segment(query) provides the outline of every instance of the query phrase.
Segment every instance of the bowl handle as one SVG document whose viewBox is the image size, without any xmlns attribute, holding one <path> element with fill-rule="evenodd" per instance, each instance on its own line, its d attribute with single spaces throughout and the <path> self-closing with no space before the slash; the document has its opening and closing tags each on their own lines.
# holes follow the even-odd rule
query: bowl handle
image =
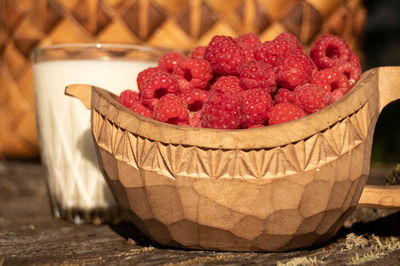
<svg viewBox="0 0 400 266">
<path fill-rule="evenodd" d="M 400 186 L 376 186 L 368 185 L 365 186 L 360 199 L 358 203 L 358 207 L 368 207 L 381 208 L 400 209 Z"/>
<path fill-rule="evenodd" d="M 400 186 L 374 186 L 369 185 L 365 186 L 358 204 L 359 207 L 370 207 L 387 208 L 400 209 Z M 378 78 L 379 100 L 379 111 L 381 112 L 383 108 L 391 102 L 400 99 L 400 67 L 379 67 L 377 72 Z"/>
<path fill-rule="evenodd" d="M 83 84 L 72 84 L 74 85 L 70 85 L 66 86 L 65 91 L 65 95 L 68 95 L 74 97 L 78 99 L 83 103 L 86 108 L 90 110 L 91 106 L 91 101 L 92 87 L 91 85 Z"/>
<path fill-rule="evenodd" d="M 395 101 L 400 99 L 400 66 L 392 66 L 390 67 L 381 67 L 377 68 L 379 96 L 379 111 L 382 111 L 383 108 L 391 102 Z"/>
</svg>

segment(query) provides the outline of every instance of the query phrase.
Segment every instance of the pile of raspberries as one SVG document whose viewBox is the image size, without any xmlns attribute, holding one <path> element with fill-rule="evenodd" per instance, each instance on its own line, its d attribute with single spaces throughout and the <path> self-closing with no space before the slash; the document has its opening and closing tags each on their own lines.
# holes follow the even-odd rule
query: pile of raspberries
<svg viewBox="0 0 400 266">
<path fill-rule="evenodd" d="M 255 34 L 249 33 L 235 38 L 219 35 L 213 37 L 207 46 L 197 46 L 189 56 L 176 52 L 167 53 L 158 61 L 158 66 L 148 68 L 139 73 L 137 77 L 138 93 L 128 89 L 121 93 L 118 99 L 120 103 L 138 114 L 163 122 L 183 126 L 223 129 L 235 129 L 254 128 L 283 123 L 314 113 L 339 99 L 348 92 L 360 78 L 361 68 L 358 56 L 353 53 L 343 39 L 334 35 L 323 35 L 313 45 L 308 56 L 304 53 L 300 44 L 294 35 L 287 33 L 282 33 L 272 40 L 262 43 Z"/>
</svg>

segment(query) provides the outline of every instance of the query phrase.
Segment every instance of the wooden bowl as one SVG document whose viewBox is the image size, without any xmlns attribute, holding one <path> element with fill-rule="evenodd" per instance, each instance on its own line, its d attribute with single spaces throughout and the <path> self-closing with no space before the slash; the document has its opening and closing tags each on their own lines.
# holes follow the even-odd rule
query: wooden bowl
<svg viewBox="0 0 400 266">
<path fill-rule="evenodd" d="M 371 149 L 375 124 L 383 107 L 390 102 L 400 98 L 400 67 L 384 67 L 370 70 L 362 75 L 361 79 L 349 93 L 339 101 L 316 113 L 288 123 L 260 128 L 239 130 L 222 130 L 182 127 L 163 123 L 140 116 L 119 104 L 114 95 L 102 89 L 88 85 L 71 85 L 66 88 L 66 94 L 79 98 L 91 111 L 91 126 L 101 167 L 105 177 L 122 208 L 127 211 L 130 220 L 150 238 L 163 245 L 199 249 L 242 251 L 279 251 L 303 248 L 323 243 L 333 236 L 356 206 L 400 207 L 398 187 L 373 187 L 365 186 L 369 174 Z"/>
</svg>

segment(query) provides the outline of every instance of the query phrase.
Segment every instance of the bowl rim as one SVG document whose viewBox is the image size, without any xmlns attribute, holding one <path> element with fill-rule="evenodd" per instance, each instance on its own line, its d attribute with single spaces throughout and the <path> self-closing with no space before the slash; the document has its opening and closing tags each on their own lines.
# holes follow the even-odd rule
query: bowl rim
<svg viewBox="0 0 400 266">
<path fill-rule="evenodd" d="M 116 95 L 101 88 L 92 86 L 92 99 L 91 104 L 92 114 L 95 110 L 111 122 L 122 129 L 147 139 L 167 144 L 201 147 L 207 149 L 239 149 L 243 150 L 268 149 L 295 143 L 308 138 L 319 132 L 323 132 L 352 114 L 360 110 L 376 92 L 376 86 L 365 86 L 377 80 L 376 69 L 372 69 L 363 73 L 360 79 L 346 95 L 334 103 L 317 112 L 295 120 L 281 124 L 249 129 L 226 129 L 195 128 L 184 126 L 178 126 L 162 122 L 142 116 L 125 107 L 118 102 Z"/>
</svg>

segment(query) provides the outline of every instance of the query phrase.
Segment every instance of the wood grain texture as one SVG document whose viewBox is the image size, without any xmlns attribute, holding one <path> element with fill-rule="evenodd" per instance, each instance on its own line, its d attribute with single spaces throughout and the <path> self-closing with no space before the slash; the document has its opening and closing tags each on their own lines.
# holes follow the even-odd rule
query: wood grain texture
<svg viewBox="0 0 400 266">
<path fill-rule="evenodd" d="M 45 169 L 39 162 L 0 161 L 0 262 L 4 265 L 105 265 L 249 265 L 306 264 L 346 265 L 358 258 L 369 258 L 378 265 L 391 265 L 400 259 L 399 247 L 400 233 L 400 213 L 391 210 L 379 209 L 358 208 L 352 213 L 334 239 L 320 247 L 295 251 L 274 253 L 262 252 L 221 252 L 173 248 L 159 245 L 151 241 L 130 223 L 77 226 L 52 217 L 46 186 Z M 380 184 L 385 182 L 385 174 L 391 169 L 387 168 L 381 174 L 371 176 Z"/>
<path fill-rule="evenodd" d="M 366 186 L 363 192 L 359 201 L 359 207 L 374 207 L 383 208 L 400 209 L 400 186 L 390 186 L 386 187 L 378 186 Z"/>
<path fill-rule="evenodd" d="M 249 130 L 217 130 L 174 126 L 143 117 L 125 108 L 116 101 L 116 96 L 100 88 L 92 87 L 91 109 L 92 131 L 95 141 L 101 168 L 118 201 L 133 223 L 155 241 L 164 245 L 203 249 L 252 251 L 267 251 L 288 250 L 307 247 L 323 243 L 335 235 L 345 220 L 356 207 L 363 191 L 369 172 L 372 139 L 376 121 L 383 106 L 400 97 L 400 87 L 394 85 L 400 82 L 400 67 L 383 67 L 371 70 L 363 74 L 360 80 L 346 96 L 319 112 L 288 123 Z M 73 85 L 66 90 L 73 90 Z"/>
</svg>

